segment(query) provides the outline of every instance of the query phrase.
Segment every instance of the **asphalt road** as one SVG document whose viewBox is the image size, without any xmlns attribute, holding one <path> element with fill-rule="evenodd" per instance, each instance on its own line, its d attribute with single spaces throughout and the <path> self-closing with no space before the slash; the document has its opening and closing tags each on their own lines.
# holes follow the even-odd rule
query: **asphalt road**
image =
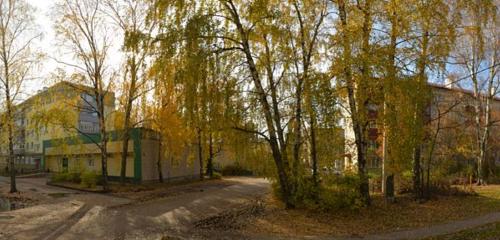
<svg viewBox="0 0 500 240">
<path fill-rule="evenodd" d="M 130 202 L 129 200 L 108 195 L 80 193 L 77 194 L 73 191 L 45 185 L 36 180 L 30 179 L 19 179 L 19 189 L 37 188 L 41 191 L 73 193 L 65 201 L 28 208 L 15 211 L 0 213 L 0 239 L 42 239 L 47 240 L 58 239 L 161 239 L 165 236 L 177 236 L 190 239 L 189 230 L 194 222 L 243 205 L 269 192 L 269 181 L 259 178 L 231 178 L 234 184 L 228 185 L 224 184 L 209 186 L 205 190 L 186 193 L 144 202 Z M 0 178 L 0 185 L 7 184 L 6 178 Z"/>
</svg>

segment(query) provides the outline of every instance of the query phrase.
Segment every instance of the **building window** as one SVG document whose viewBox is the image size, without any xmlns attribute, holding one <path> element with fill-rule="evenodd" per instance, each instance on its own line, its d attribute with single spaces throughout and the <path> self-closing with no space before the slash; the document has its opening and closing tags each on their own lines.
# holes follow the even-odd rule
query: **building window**
<svg viewBox="0 0 500 240">
<path fill-rule="evenodd" d="M 372 167 L 375 168 L 379 168 L 380 166 L 380 162 L 381 162 L 379 158 L 377 157 L 375 157 L 372 162 Z"/>
<path fill-rule="evenodd" d="M 465 107 L 465 112 L 469 114 L 474 114 L 476 111 L 474 106 L 468 105 L 466 106 Z"/>
<path fill-rule="evenodd" d="M 370 140 L 368 143 L 368 149 L 372 151 L 376 151 L 378 148 L 379 147 L 377 142 L 374 140 Z"/>
<path fill-rule="evenodd" d="M 64 172 L 67 172 L 68 170 L 68 158 L 63 158 L 62 161 L 62 167 Z"/>
<path fill-rule="evenodd" d="M 438 94 L 434 96 L 435 100 L 435 102 L 439 103 L 444 101 L 444 97 L 442 95 L 438 95 Z"/>
<path fill-rule="evenodd" d="M 94 160 L 90 159 L 88 161 L 88 166 L 90 167 L 94 167 Z"/>
</svg>

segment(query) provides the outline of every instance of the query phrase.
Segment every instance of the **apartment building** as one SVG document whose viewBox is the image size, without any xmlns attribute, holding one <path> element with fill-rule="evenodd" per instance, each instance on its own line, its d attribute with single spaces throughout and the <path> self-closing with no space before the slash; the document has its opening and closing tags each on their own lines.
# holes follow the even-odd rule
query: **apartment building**
<svg viewBox="0 0 500 240">
<path fill-rule="evenodd" d="M 15 107 L 15 140 L 14 145 L 15 163 L 22 169 L 37 169 L 41 167 L 41 161 L 43 157 L 43 142 L 51 139 L 67 137 L 76 133 L 91 134 L 95 134 L 99 132 L 99 122 L 97 114 L 94 110 L 96 106 L 96 102 L 89 87 L 64 81 L 39 91 L 35 94 Z M 114 93 L 110 92 L 105 95 L 105 112 L 108 116 L 115 108 L 115 98 Z M 4 136 L 0 151 L 0 167 L 6 167 L 8 153 L 7 144 Z"/>
<path fill-rule="evenodd" d="M 382 161 L 381 154 L 382 139 L 382 135 L 379 129 L 379 111 L 381 110 L 381 106 L 374 104 L 368 104 L 367 109 L 367 127 L 366 125 L 367 131 L 367 168 L 379 168 Z M 344 127 L 344 139 L 345 147 L 344 162 L 341 166 L 348 167 L 353 167 L 357 162 L 357 149 L 355 143 L 355 136 L 351 119 L 350 120 L 350 115 L 347 111 L 347 108 L 343 107 L 341 112 L 343 116 L 342 120 L 343 120 L 342 124 Z"/>
<path fill-rule="evenodd" d="M 435 141 L 435 147 L 433 156 L 437 159 L 442 158 L 453 158 L 473 162 L 475 151 L 477 151 L 476 139 L 475 110 L 475 101 L 473 92 L 452 85 L 446 86 L 435 84 L 428 84 L 432 97 L 428 105 L 424 118 L 427 124 L 426 129 L 426 142 Z M 367 107 L 367 133 L 368 137 L 367 150 L 367 169 L 380 169 L 382 166 L 382 161 L 384 149 L 383 138 L 383 132 L 380 117 L 379 115 L 383 108 L 380 104 L 369 104 Z M 495 97 L 491 103 L 491 122 L 495 123 L 491 126 L 488 150 L 488 161 L 500 165 L 500 97 Z M 346 148 L 345 166 L 354 166 L 357 161 L 357 157 L 354 133 L 351 120 L 348 113 L 343 110 Z M 430 146 L 428 143 L 423 148 L 428 150 Z"/>
<path fill-rule="evenodd" d="M 61 82 L 44 89 L 20 104 L 16 105 L 15 126 L 15 144 L 14 148 L 16 168 L 19 172 L 36 169 L 52 172 L 63 172 L 68 171 L 77 172 L 90 171 L 101 172 L 101 153 L 96 143 L 100 143 L 101 138 L 99 121 L 96 111 L 96 102 L 90 87 L 67 82 Z M 167 159 L 165 153 L 160 147 L 159 136 L 157 132 L 146 128 L 133 128 L 131 132 L 131 138 L 128 143 L 126 177 L 133 182 L 151 181 L 159 179 L 158 167 L 161 168 L 163 177 L 168 180 L 182 178 L 199 178 L 199 161 L 197 157 L 196 148 L 192 146 L 186 146 L 184 153 L 179 156 Z M 116 112 L 114 92 L 107 92 L 105 96 L 105 114 L 108 139 L 108 174 L 111 179 L 120 177 L 122 144 L 120 129 L 114 129 L 115 117 L 120 114 Z M 0 144 L 0 168 L 7 168 L 8 144 L 3 140 Z"/>
<path fill-rule="evenodd" d="M 134 128 L 130 130 L 131 137 L 128 143 L 128 148 L 126 170 L 126 177 L 129 181 L 138 183 L 139 182 L 156 181 L 159 177 L 158 169 L 160 168 L 162 172 L 162 177 L 166 180 L 193 178 L 199 178 L 199 163 L 196 145 L 186 146 L 183 152 L 179 156 L 168 158 L 164 153 L 159 142 L 160 138 L 158 132 L 145 128 Z M 100 172 L 102 168 L 101 163 L 101 153 L 95 142 L 101 142 L 100 134 L 78 134 L 66 138 L 45 140 L 43 143 L 43 149 L 42 168 L 54 172 L 74 172 L 91 171 Z M 121 159 L 122 145 L 121 132 L 118 130 L 108 131 L 108 138 L 107 151 L 108 155 L 107 162 L 107 169 L 110 179 L 118 179 L 121 172 Z"/>
<path fill-rule="evenodd" d="M 436 158 L 447 156 L 450 152 L 454 152 L 452 158 L 461 159 L 467 161 L 472 161 L 478 149 L 477 145 L 476 106 L 476 101 L 472 92 L 456 87 L 446 87 L 439 85 L 432 84 L 433 94 L 433 100 L 429 108 L 429 114 L 432 121 L 429 127 L 432 133 L 439 131 L 436 140 L 437 147 L 435 151 Z M 488 162 L 500 165 L 500 97 L 494 97 L 491 102 L 491 111 L 489 140 L 489 144 L 486 150 Z M 485 100 L 483 96 L 483 101 L 480 112 L 484 113 L 485 108 L 484 103 Z M 485 120 L 483 114 L 480 118 L 483 126 Z"/>
</svg>

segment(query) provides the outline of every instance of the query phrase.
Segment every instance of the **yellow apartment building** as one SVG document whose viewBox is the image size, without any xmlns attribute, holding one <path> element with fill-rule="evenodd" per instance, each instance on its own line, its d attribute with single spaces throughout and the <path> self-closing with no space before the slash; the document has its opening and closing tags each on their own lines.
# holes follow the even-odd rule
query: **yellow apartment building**
<svg viewBox="0 0 500 240">
<path fill-rule="evenodd" d="M 95 110 L 96 102 L 90 87 L 63 81 L 41 91 L 16 106 L 15 130 L 15 144 L 14 148 L 16 168 L 18 172 L 32 170 L 38 170 L 54 172 L 73 171 L 101 171 L 101 163 L 100 150 L 96 143 L 100 143 L 99 120 Z M 160 157 L 160 166 L 164 178 L 169 179 L 199 176 L 199 162 L 196 158 L 195 148 L 187 146 L 183 154 L 175 159 L 166 159 L 160 148 L 158 133 L 146 128 L 136 128 L 131 131 L 132 136 L 129 142 L 129 149 L 126 174 L 128 178 L 136 182 L 153 180 L 158 179 L 158 161 Z M 113 92 L 106 92 L 105 97 L 105 107 L 106 127 L 109 136 L 108 149 L 108 172 L 110 177 L 119 177 L 121 168 L 121 154 L 122 144 L 120 130 L 114 129 L 115 103 L 115 97 Z M 0 145 L 0 168 L 7 168 L 8 151 L 6 142 L 2 141 Z"/>
</svg>

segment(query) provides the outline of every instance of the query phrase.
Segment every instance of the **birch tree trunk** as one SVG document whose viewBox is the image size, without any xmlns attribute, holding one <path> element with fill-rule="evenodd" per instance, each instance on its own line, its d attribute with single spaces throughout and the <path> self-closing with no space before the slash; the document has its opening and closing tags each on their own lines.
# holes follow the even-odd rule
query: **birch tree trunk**
<svg viewBox="0 0 500 240">
<path fill-rule="evenodd" d="M 17 118 L 23 113 L 22 109 L 18 109 L 15 105 L 23 93 L 25 83 L 29 80 L 40 60 L 39 52 L 34 50 L 33 45 L 34 40 L 38 39 L 41 35 L 38 27 L 35 23 L 34 14 L 35 9 L 28 3 L 24 1 L 5 0 L 0 2 L 0 88 L 2 92 L 4 108 L 2 113 L 4 122 L 0 123 L 7 134 L 8 147 L 7 154 L 7 162 L 10 174 L 10 192 L 17 192 L 16 179 L 15 153 L 14 149 L 17 144 L 24 144 L 24 142 L 20 143 L 16 123 Z"/>
<path fill-rule="evenodd" d="M 289 167 L 287 157 L 286 147 L 279 111 L 278 102 L 276 96 L 276 92 L 274 80 L 271 75 L 267 77 L 270 82 L 272 106 L 269 102 L 267 92 L 264 88 L 258 69 L 253 57 L 247 30 L 244 27 L 240 18 L 239 12 L 232 0 L 224 0 L 222 2 L 226 10 L 229 14 L 229 19 L 235 26 L 237 34 L 239 38 L 239 44 L 244 55 L 253 84 L 254 83 L 258 97 L 258 101 L 261 107 L 269 137 L 268 140 L 274 161 L 276 165 L 281 192 L 282 197 L 287 207 L 290 208 L 294 206 L 291 197 L 291 191 L 289 179 Z"/>
<path fill-rule="evenodd" d="M 351 46 L 351 40 L 348 31 L 347 12 L 345 0 L 337 0 L 337 2 L 342 29 L 342 35 L 343 57 L 344 65 L 343 70 L 346 83 L 348 101 L 350 113 L 350 117 L 352 121 L 355 138 L 358 174 L 361 180 L 359 190 L 364 200 L 365 204 L 370 204 L 369 185 L 366 170 L 366 140 L 364 134 L 362 121 L 360 117 L 362 111 L 361 106 L 358 106 L 358 102 L 355 95 L 355 82 L 352 75 L 351 64 L 352 53 Z"/>
</svg>

